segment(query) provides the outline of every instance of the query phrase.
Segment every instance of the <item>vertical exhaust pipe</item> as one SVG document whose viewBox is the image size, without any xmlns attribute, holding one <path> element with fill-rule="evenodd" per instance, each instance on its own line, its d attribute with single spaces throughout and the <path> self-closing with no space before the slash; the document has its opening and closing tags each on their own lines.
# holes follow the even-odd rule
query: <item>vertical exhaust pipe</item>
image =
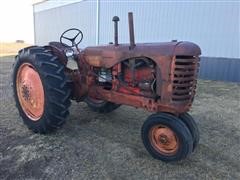
<svg viewBox="0 0 240 180">
<path fill-rule="evenodd" d="M 133 13 L 131 12 L 129 12 L 128 15 L 129 28 L 129 32 L 130 44 L 130 50 L 131 50 L 136 46 L 134 36 L 134 32 L 133 17 Z"/>
<path fill-rule="evenodd" d="M 114 23 L 114 45 L 116 46 L 120 45 L 118 43 L 118 21 L 120 20 L 118 16 L 114 16 L 112 20 Z"/>
</svg>

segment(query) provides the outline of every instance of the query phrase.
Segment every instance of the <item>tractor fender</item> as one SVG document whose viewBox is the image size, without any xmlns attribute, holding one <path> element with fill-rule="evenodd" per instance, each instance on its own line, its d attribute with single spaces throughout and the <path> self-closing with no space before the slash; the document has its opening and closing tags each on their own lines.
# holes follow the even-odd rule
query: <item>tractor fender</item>
<svg viewBox="0 0 240 180">
<path fill-rule="evenodd" d="M 52 53 L 59 58 L 60 62 L 65 66 L 67 65 L 67 62 L 68 60 L 65 53 L 68 48 L 69 50 L 69 47 L 59 42 L 50 42 L 48 46 L 47 47 L 51 49 Z"/>
</svg>

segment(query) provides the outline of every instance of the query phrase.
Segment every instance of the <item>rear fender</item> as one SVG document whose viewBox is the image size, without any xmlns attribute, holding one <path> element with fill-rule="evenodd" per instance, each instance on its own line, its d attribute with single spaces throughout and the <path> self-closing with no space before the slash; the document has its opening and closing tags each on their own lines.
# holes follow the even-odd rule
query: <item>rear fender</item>
<svg viewBox="0 0 240 180">
<path fill-rule="evenodd" d="M 63 44 L 59 42 L 50 42 L 48 46 L 50 48 L 54 55 L 56 55 L 59 59 L 61 63 L 65 66 L 67 65 L 67 58 L 65 54 L 66 50 L 70 48 L 68 47 Z"/>
</svg>

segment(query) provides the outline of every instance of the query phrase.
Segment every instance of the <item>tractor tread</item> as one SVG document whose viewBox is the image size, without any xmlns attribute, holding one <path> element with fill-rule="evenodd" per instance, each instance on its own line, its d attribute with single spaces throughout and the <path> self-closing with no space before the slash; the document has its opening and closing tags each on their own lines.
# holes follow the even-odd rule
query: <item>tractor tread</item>
<svg viewBox="0 0 240 180">
<path fill-rule="evenodd" d="M 195 150 L 199 143 L 200 137 L 200 135 L 198 127 L 195 121 L 192 116 L 188 113 L 182 113 L 184 114 L 180 114 L 179 118 L 181 119 L 188 128 L 192 136 L 193 140 L 193 151 Z"/>
<path fill-rule="evenodd" d="M 59 128 L 65 123 L 66 119 L 69 114 L 69 108 L 71 104 L 70 98 L 71 94 L 71 88 L 68 82 L 68 78 L 64 72 L 64 65 L 59 61 L 57 56 L 53 55 L 52 52 L 44 47 L 34 46 L 26 48 L 19 51 L 19 54 L 15 57 L 15 61 L 13 67 L 13 73 L 12 77 L 13 79 L 13 83 L 14 97 L 16 101 L 16 106 L 24 122 L 33 132 L 40 133 L 47 133 Z M 21 64 L 30 62 L 39 74 L 42 81 L 44 87 L 45 97 L 45 106 L 44 113 L 41 118 L 37 121 L 33 121 L 27 117 L 22 109 L 17 96 L 16 87 L 16 75 Z"/>
</svg>

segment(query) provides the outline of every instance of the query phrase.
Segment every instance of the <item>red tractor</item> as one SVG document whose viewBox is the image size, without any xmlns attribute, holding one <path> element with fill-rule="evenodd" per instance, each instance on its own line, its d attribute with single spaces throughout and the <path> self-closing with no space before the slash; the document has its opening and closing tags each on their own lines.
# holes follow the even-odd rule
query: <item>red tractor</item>
<svg viewBox="0 0 240 180">
<path fill-rule="evenodd" d="M 14 65 L 13 76 L 13 88 L 16 105 L 24 122 L 33 132 L 40 133 L 46 133 L 61 127 L 69 114 L 69 108 L 72 100 L 86 102 L 92 110 L 101 113 L 108 113 L 116 109 L 122 105 L 127 105 L 147 110 L 155 113 L 148 117 L 142 127 L 141 132 L 143 143 L 149 153 L 155 158 L 165 161 L 177 161 L 185 158 L 194 151 L 199 141 L 199 132 L 196 124 L 194 120 L 187 112 L 191 107 L 195 93 L 199 63 L 200 48 L 196 44 L 189 42 L 175 41 L 160 43 L 149 43 L 135 44 L 134 38 L 133 15 L 128 13 L 129 24 L 130 44 L 118 44 L 118 23 L 119 19 L 117 16 L 113 17 L 114 25 L 114 42 L 108 45 L 88 47 L 84 49 L 79 49 L 78 46 L 83 38 L 83 34 L 80 30 L 75 28 L 65 31 L 60 38 L 60 42 L 51 42 L 45 46 L 33 46 L 25 48 L 19 51 Z"/>
</svg>

